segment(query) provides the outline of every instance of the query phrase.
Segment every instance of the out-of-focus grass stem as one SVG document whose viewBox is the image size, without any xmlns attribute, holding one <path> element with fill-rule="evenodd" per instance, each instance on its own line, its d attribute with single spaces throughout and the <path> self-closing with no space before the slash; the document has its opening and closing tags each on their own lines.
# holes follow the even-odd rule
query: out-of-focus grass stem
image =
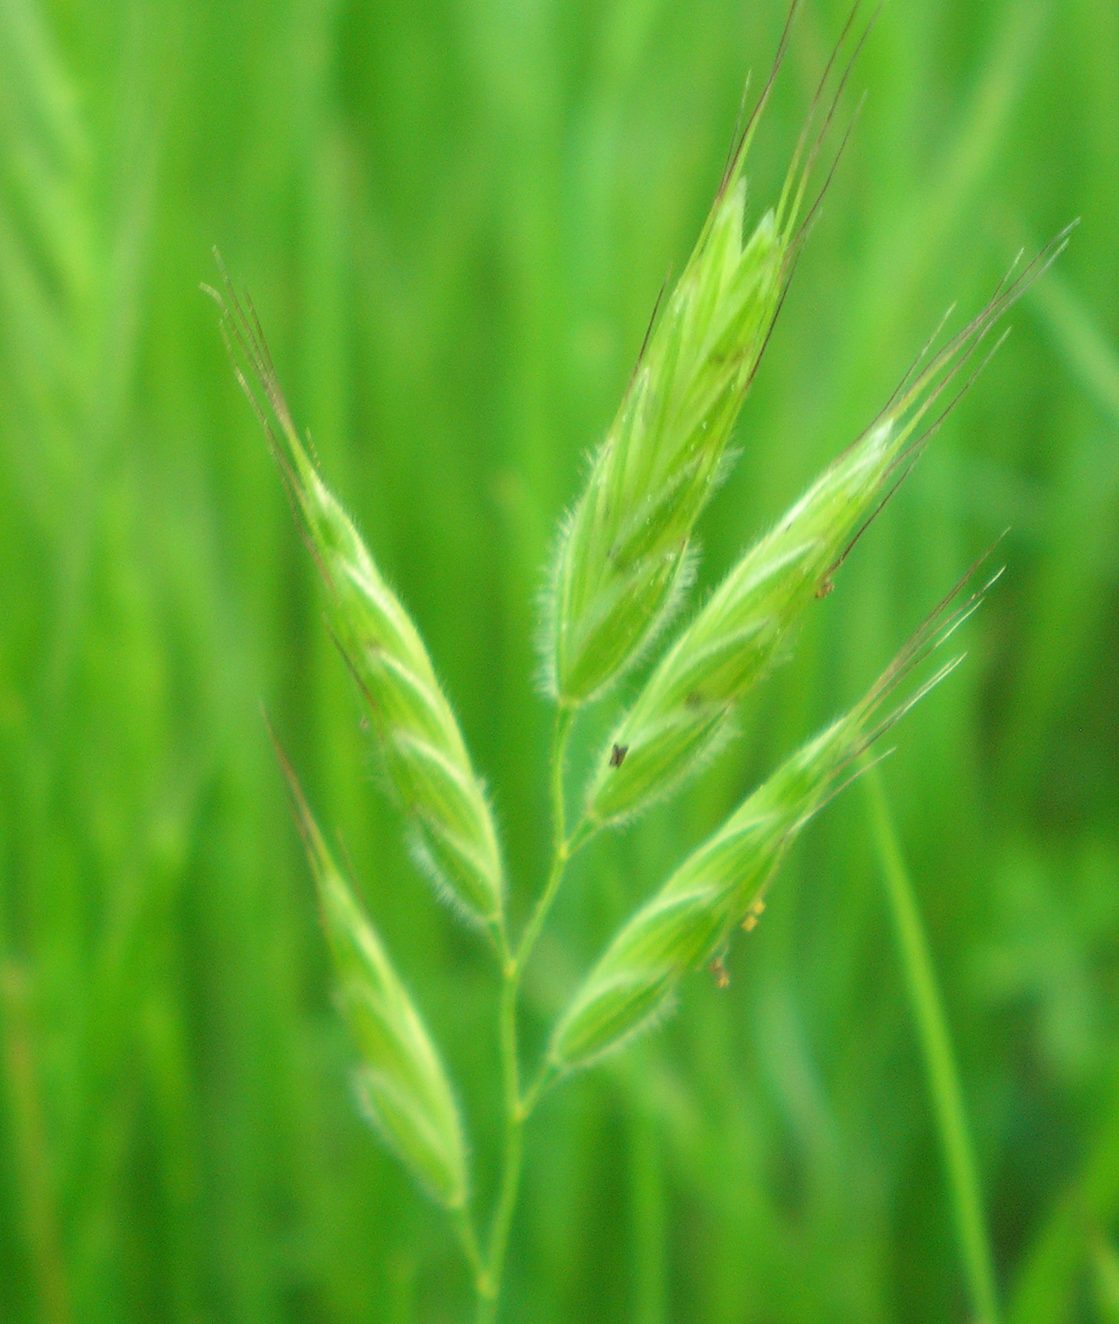
<svg viewBox="0 0 1119 1324">
<path fill-rule="evenodd" d="M 863 780 L 867 795 L 872 834 L 889 903 L 927 1075 L 930 1098 L 943 1151 L 960 1246 L 976 1320 L 981 1324 L 997 1324 L 999 1317 L 993 1263 L 975 1161 L 965 1112 L 960 1079 L 949 1029 L 912 881 L 905 863 L 878 768 L 869 766 Z"/>
<path fill-rule="evenodd" d="M 45 1324 L 66 1324 L 73 1319 L 60 1241 L 57 1211 L 50 1186 L 46 1131 L 38 1084 L 31 1020 L 31 991 L 28 973 L 9 960 L 0 967 L 0 1028 L 2 1061 L 9 1088 L 27 1234 L 34 1253 L 32 1258 L 39 1304 Z"/>
</svg>

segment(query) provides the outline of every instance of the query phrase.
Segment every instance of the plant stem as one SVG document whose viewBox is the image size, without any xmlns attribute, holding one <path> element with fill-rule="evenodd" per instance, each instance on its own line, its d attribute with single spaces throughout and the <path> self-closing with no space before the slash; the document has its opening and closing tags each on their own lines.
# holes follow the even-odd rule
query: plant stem
<svg viewBox="0 0 1119 1324">
<path fill-rule="evenodd" d="M 560 707 L 557 711 L 554 729 L 551 774 L 551 807 L 553 834 L 552 857 L 548 878 L 523 932 L 517 952 L 515 977 L 519 979 L 539 936 L 559 889 L 565 867 L 571 855 L 570 846 L 566 838 L 563 774 L 567 743 L 574 716 L 574 709 Z"/>
<path fill-rule="evenodd" d="M 468 1206 L 455 1211 L 452 1216 L 454 1229 L 473 1277 L 476 1289 L 481 1295 L 486 1291 L 488 1284 L 488 1275 L 482 1260 L 477 1238 L 473 1216 Z"/>
<path fill-rule="evenodd" d="M 574 717 L 574 709 L 558 708 L 554 728 L 550 783 L 552 830 L 552 856 L 547 880 L 526 925 L 514 955 L 502 939 L 502 985 L 499 1012 L 499 1038 L 503 1088 L 505 1135 L 500 1188 L 490 1234 L 487 1262 L 477 1280 L 478 1294 L 477 1324 L 488 1324 L 496 1318 L 502 1285 L 509 1235 L 520 1185 L 523 1155 L 523 1133 L 527 1110 L 520 1083 L 520 1060 L 517 1018 L 519 989 L 523 972 L 557 894 L 570 853 L 566 838 L 563 775 L 567 742 Z"/>
<path fill-rule="evenodd" d="M 545 1059 L 541 1064 L 532 1082 L 522 1095 L 522 1111 L 526 1121 L 531 1116 L 541 1097 L 558 1079 L 552 1064 Z"/>
<path fill-rule="evenodd" d="M 502 1282 L 508 1239 L 520 1183 L 522 1165 L 524 1116 L 521 1103 L 517 1021 L 518 972 L 514 963 L 506 966 L 500 1004 L 500 1041 L 504 1089 L 505 1137 L 500 1190 L 490 1235 L 487 1280 L 488 1291 L 480 1296 L 477 1317 L 479 1324 L 495 1319 Z"/>
<path fill-rule="evenodd" d="M 865 778 L 874 835 L 926 1066 L 930 1093 L 950 1184 L 960 1246 L 978 1324 L 996 1324 L 999 1316 L 992 1260 L 975 1163 L 951 1039 L 922 920 L 877 769 L 872 767 Z"/>
<path fill-rule="evenodd" d="M 7 958 L 0 965 L 0 1060 L 5 1068 L 10 1095 L 16 1170 L 26 1221 L 33 1273 L 42 1319 L 49 1324 L 65 1324 L 73 1318 L 59 1234 L 58 1212 L 49 1180 L 50 1169 L 42 1094 L 37 1077 L 32 1001 L 33 989 L 29 972 Z"/>
</svg>

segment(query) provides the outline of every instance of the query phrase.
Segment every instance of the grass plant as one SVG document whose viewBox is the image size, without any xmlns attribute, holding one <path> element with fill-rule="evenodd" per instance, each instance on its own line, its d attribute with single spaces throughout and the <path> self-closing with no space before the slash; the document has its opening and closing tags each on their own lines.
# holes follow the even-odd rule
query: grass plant
<svg viewBox="0 0 1119 1324">
<path fill-rule="evenodd" d="M 364 701 L 390 785 L 416 841 L 414 855 L 455 911 L 488 934 L 501 982 L 495 1008 L 504 1135 L 498 1188 L 487 1220 L 473 1194 L 463 1123 L 442 1057 L 363 904 L 333 860 L 287 757 L 277 744 L 315 876 L 342 1010 L 359 1053 L 355 1088 L 376 1127 L 418 1182 L 450 1215 L 473 1279 L 479 1324 L 498 1318 L 522 1174 L 527 1125 L 546 1094 L 571 1074 L 617 1051 L 664 1017 L 685 977 L 709 967 L 721 983 L 732 932 L 756 927 L 772 879 L 807 823 L 860 771 L 869 748 L 963 659 L 954 656 L 898 698 L 897 692 L 976 608 L 991 580 L 956 604 L 974 570 L 937 607 L 860 701 L 790 756 L 626 918 L 556 1020 L 537 1068 L 526 1061 L 522 1028 L 524 981 L 572 858 L 601 832 L 671 794 L 725 748 L 731 722 L 743 698 L 769 673 L 812 604 L 832 594 L 835 574 L 1001 343 L 981 353 L 989 331 L 1067 245 L 1068 229 L 1000 284 L 986 306 L 960 330 L 944 338 L 944 319 L 875 419 L 736 565 L 668 643 L 630 708 L 593 760 L 582 812 L 569 814 L 564 784 L 570 737 L 580 710 L 604 696 L 649 652 L 677 614 L 691 582 L 696 522 L 730 462 L 731 433 L 778 316 L 797 257 L 832 172 L 809 203 L 813 174 L 865 33 L 842 55 L 856 23 L 857 6 L 828 61 L 777 202 L 747 229 L 746 159 L 783 61 L 797 7 L 792 4 L 770 77 L 738 137 L 691 258 L 653 317 L 621 404 L 557 542 L 546 601 L 544 686 L 556 712 L 550 768 L 552 861 L 519 933 L 509 924 L 501 854 L 491 808 L 420 633 L 321 475 L 292 419 L 255 308 L 225 274 L 215 297 L 237 376 L 264 428 L 325 589 L 327 624 Z M 881 807 L 876 825 L 913 977 L 939 1096 L 952 1111 L 944 1135 L 965 1136 L 942 1023 L 934 1014 L 929 972 Z M 973 1175 L 958 1150 L 948 1149 L 980 1315 L 993 1322 L 996 1306 Z"/>
<path fill-rule="evenodd" d="M 151 3 L 6 0 L 0 7 L 0 1313 L 5 1324 L 460 1324 L 502 1254 L 500 1323 L 928 1324 L 996 1316 L 1014 1324 L 1112 1321 L 1119 1226 L 1119 711 L 1116 704 L 1119 310 L 1119 10 L 1098 0 L 915 0 L 884 6 L 838 101 L 856 30 L 817 94 L 850 0 L 803 0 L 738 176 L 720 189 L 746 68 L 781 44 L 787 2 L 612 0 Z M 815 733 L 848 716 L 961 569 L 1010 529 L 959 605 L 1005 560 L 1007 571 L 976 614 L 883 700 L 885 719 L 966 646 L 969 659 L 823 790 L 898 747 L 794 834 L 764 902 L 698 972 L 670 973 L 654 1019 L 598 1060 L 563 1071 L 551 1048 L 620 935 Z M 866 506 L 849 500 L 861 437 L 951 299 L 959 304 L 911 382 L 988 302 L 1014 251 L 1035 252 L 1075 214 L 1084 220 L 1060 262 L 984 338 L 902 447 L 930 428 L 1012 321 L 1014 334 L 914 466 L 902 461 Z M 281 483 L 229 374 L 211 303 L 198 295 L 215 241 L 256 299 L 309 470 L 301 471 L 274 417 Z M 767 583 L 705 616 L 753 548 L 778 548 L 782 514 L 830 480 L 856 534 L 905 471 L 907 478 L 835 575 Z M 624 509 L 620 562 L 563 569 L 608 436 L 672 459 L 673 471 L 629 457 L 627 494 L 667 521 L 646 546 Z M 264 702 L 334 866 L 323 905 L 260 714 Z M 693 713 L 665 665 L 701 621 L 709 704 Z M 712 390 L 674 400 L 668 432 L 633 364 L 660 302 L 642 362 Z M 651 569 L 640 615 L 594 636 L 592 611 Z M 744 356 L 725 358 L 689 272 L 738 298 L 724 327 Z M 395 652 L 362 654 L 338 617 L 341 597 Z M 716 643 L 751 627 L 755 608 L 771 621 L 752 660 Z M 807 180 L 796 223 L 776 224 L 806 118 L 795 181 Z M 568 677 L 564 765 L 551 762 L 560 668 Z M 509 979 L 491 899 L 499 891 L 509 954 L 531 953 Z M 668 306 L 700 337 L 675 361 Z M 813 210 L 859 104 L 858 122 L 821 205 Z M 725 224 L 696 252 L 715 194 Z M 686 454 L 687 420 L 720 442 Z M 517 1118 L 503 1056 L 532 1115 Z M 314 519 L 336 542 L 311 557 Z"/>
</svg>

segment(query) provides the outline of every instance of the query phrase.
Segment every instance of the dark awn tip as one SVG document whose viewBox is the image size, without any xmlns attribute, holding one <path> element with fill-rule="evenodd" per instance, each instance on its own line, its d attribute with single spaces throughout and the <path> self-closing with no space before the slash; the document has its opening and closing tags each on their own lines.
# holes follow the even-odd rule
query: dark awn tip
<svg viewBox="0 0 1119 1324">
<path fill-rule="evenodd" d="M 761 93 L 746 119 L 745 123 L 737 133 L 727 159 L 716 195 L 721 197 L 730 183 L 736 168 L 749 146 L 753 133 L 769 99 L 787 52 L 794 21 L 800 4 L 800 0 L 791 0 L 786 14 L 785 21 L 771 68 Z"/>
</svg>

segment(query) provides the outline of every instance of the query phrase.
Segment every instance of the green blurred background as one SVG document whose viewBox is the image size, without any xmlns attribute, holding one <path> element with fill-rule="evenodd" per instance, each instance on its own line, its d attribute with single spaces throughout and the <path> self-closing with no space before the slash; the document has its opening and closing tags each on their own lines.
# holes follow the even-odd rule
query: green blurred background
<svg viewBox="0 0 1119 1324">
<path fill-rule="evenodd" d="M 554 527 L 619 399 L 661 280 L 684 261 L 719 177 L 747 69 L 766 70 L 784 18 L 784 0 L 374 0 L 236 0 L 231 4 L 0 0 L 0 1317 L 5 1321 L 462 1321 L 470 1289 L 438 1218 L 356 1116 L 306 869 L 260 718 L 265 703 L 324 821 L 345 843 L 372 909 L 451 1061 L 470 1120 L 481 1196 L 493 1191 L 493 971 L 414 877 L 379 785 L 348 678 L 321 626 L 317 585 L 256 424 L 233 383 L 209 300 L 213 243 L 253 293 L 296 415 L 313 433 L 324 468 L 422 627 L 496 800 L 521 910 L 545 870 L 547 706 L 533 689 L 535 607 Z M 860 692 L 968 562 L 1005 529 L 1005 579 L 966 632 L 969 662 L 903 726 L 881 780 L 924 920 L 963 1087 L 1003 1317 L 1017 1321 L 1119 1320 L 1119 706 L 1116 695 L 1119 474 L 1119 10 L 1111 0 L 895 0 L 880 17 L 851 85 L 868 99 L 738 429 L 743 459 L 704 520 L 703 585 L 870 419 L 949 301 L 977 309 L 1017 252 L 1082 216 L 1069 252 L 1013 313 L 1014 334 L 804 629 L 796 655 L 748 706 L 744 740 L 681 801 L 580 861 L 529 981 L 531 1043 L 617 920 L 781 753 Z M 509 1276 L 508 1321 L 747 1322 L 970 1319 L 975 1311 L 865 786 L 830 807 L 789 862 L 758 932 L 734 950 L 729 991 L 695 977 L 665 1032 L 550 1099 L 535 1121 Z M 807 0 L 750 169 L 756 209 L 772 199 L 845 6 Z"/>
</svg>

